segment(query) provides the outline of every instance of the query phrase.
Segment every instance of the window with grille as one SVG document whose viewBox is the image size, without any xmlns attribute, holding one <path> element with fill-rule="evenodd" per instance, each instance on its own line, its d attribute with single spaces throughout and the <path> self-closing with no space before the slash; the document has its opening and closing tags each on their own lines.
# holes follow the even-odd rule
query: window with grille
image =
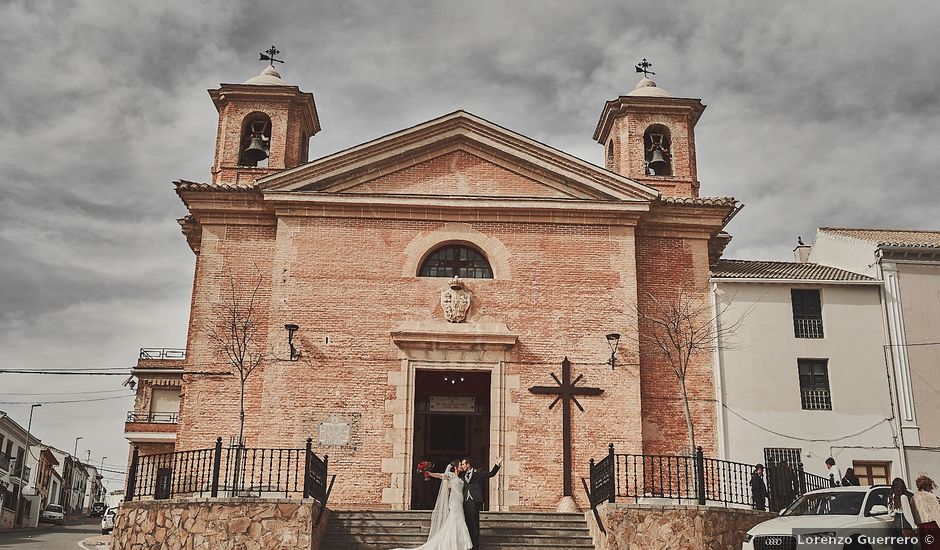
<svg viewBox="0 0 940 550">
<path fill-rule="evenodd" d="M 458 276 L 462 278 L 493 278 L 491 267 L 485 257 L 478 251 L 468 246 L 462 245 L 447 245 L 436 250 L 424 260 L 418 276 L 427 277 L 451 277 Z"/>
<path fill-rule="evenodd" d="M 821 310 L 820 289 L 791 289 L 791 295 L 794 329 L 795 338 L 824 338 Z"/>
<path fill-rule="evenodd" d="M 794 468 L 802 462 L 800 448 L 764 448 L 764 460 L 765 466 L 776 465 L 780 465 L 784 462 L 792 468 Z"/>
<path fill-rule="evenodd" d="M 806 410 L 832 410 L 831 395 L 828 372 L 828 360 L 822 359 L 798 359 L 798 366 L 802 408 Z"/>
<path fill-rule="evenodd" d="M 886 485 L 890 483 L 891 477 L 891 462 L 877 461 L 853 461 L 853 469 L 854 473 L 859 479 L 860 485 L 864 486 L 879 485 Z"/>
</svg>

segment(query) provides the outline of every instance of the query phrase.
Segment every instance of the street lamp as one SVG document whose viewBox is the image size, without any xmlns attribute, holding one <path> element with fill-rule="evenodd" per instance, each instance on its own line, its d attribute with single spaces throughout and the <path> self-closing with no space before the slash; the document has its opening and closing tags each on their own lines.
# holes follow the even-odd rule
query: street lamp
<svg viewBox="0 0 940 550">
<path fill-rule="evenodd" d="M 616 353 L 619 342 L 621 338 L 621 335 L 617 333 L 611 333 L 606 335 L 606 339 L 610 348 L 611 352 L 610 358 L 608 362 L 613 370 L 615 366 L 616 358 Z"/>
<path fill-rule="evenodd" d="M 294 333 L 300 328 L 297 324 L 290 323 L 284 325 L 284 329 L 288 331 L 288 341 L 290 352 L 290 361 L 297 361 L 300 357 L 300 353 L 294 345 L 293 340 Z"/>
<path fill-rule="evenodd" d="M 18 501 L 23 492 L 24 485 L 28 482 L 28 478 L 25 484 L 22 477 L 25 468 L 25 464 L 18 464 L 17 468 L 19 471 L 20 486 L 19 493 L 16 498 L 15 506 L 16 506 L 14 521 L 14 527 L 18 526 L 20 521 L 20 511 L 21 507 Z M 26 441 L 26 448 L 27 452 L 26 457 L 32 457 L 30 442 L 31 434 L 31 425 L 34 409 L 43 405 L 41 403 L 31 404 L 28 423 Z M 24 458 L 24 463 L 29 461 Z"/>
<path fill-rule="evenodd" d="M 77 460 L 77 451 L 78 441 L 85 438 L 82 437 L 84 436 L 80 436 L 75 438 L 75 443 L 73 453 L 73 458 L 74 456 Z"/>
</svg>

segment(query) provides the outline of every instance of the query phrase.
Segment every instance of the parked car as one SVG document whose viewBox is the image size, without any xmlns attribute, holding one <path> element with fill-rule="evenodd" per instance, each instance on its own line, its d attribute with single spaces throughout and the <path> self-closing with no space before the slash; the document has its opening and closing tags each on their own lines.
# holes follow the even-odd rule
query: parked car
<svg viewBox="0 0 940 550">
<path fill-rule="evenodd" d="M 41 512 L 39 520 L 40 522 L 51 523 L 59 525 L 64 525 L 65 513 L 63 507 L 57 504 L 50 504 Z"/>
<path fill-rule="evenodd" d="M 106 535 L 110 534 L 113 529 L 114 525 L 114 519 L 118 509 L 117 507 L 109 507 L 104 513 L 102 517 L 101 524 L 102 534 Z"/>
<path fill-rule="evenodd" d="M 891 545 L 876 538 L 890 536 L 892 521 L 888 514 L 889 486 L 860 487 L 859 486 L 827 488 L 806 493 L 781 512 L 780 517 L 760 523 L 747 532 L 741 550 L 798 550 L 805 549 L 822 550 L 852 548 L 871 550 L 891 550 Z"/>
<path fill-rule="evenodd" d="M 92 504 L 90 512 L 90 517 L 102 517 L 107 509 L 107 505 L 103 502 L 97 502 Z"/>
</svg>

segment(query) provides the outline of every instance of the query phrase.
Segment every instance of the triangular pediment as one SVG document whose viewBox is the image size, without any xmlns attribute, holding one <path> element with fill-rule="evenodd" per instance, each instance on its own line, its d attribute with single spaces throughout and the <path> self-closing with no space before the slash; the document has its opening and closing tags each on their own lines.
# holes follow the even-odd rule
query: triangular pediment
<svg viewBox="0 0 940 550">
<path fill-rule="evenodd" d="M 647 202 L 659 195 L 656 190 L 459 110 L 454 113 L 264 178 L 257 183 L 265 194 L 278 192 L 357 195 L 441 196 L 532 199 Z"/>
</svg>

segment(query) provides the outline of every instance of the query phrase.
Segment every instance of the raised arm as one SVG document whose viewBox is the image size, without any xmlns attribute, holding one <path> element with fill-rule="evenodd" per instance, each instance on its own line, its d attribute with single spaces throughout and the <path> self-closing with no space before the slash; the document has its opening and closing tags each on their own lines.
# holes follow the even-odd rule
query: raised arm
<svg viewBox="0 0 940 550">
<path fill-rule="evenodd" d="M 492 478 L 493 477 L 497 474 L 500 469 L 502 459 L 498 458 L 495 465 L 494 466 L 490 472 L 489 471 L 488 477 Z"/>
<path fill-rule="evenodd" d="M 447 478 L 445 474 L 429 472 L 427 476 L 432 477 L 443 480 Z"/>
</svg>

